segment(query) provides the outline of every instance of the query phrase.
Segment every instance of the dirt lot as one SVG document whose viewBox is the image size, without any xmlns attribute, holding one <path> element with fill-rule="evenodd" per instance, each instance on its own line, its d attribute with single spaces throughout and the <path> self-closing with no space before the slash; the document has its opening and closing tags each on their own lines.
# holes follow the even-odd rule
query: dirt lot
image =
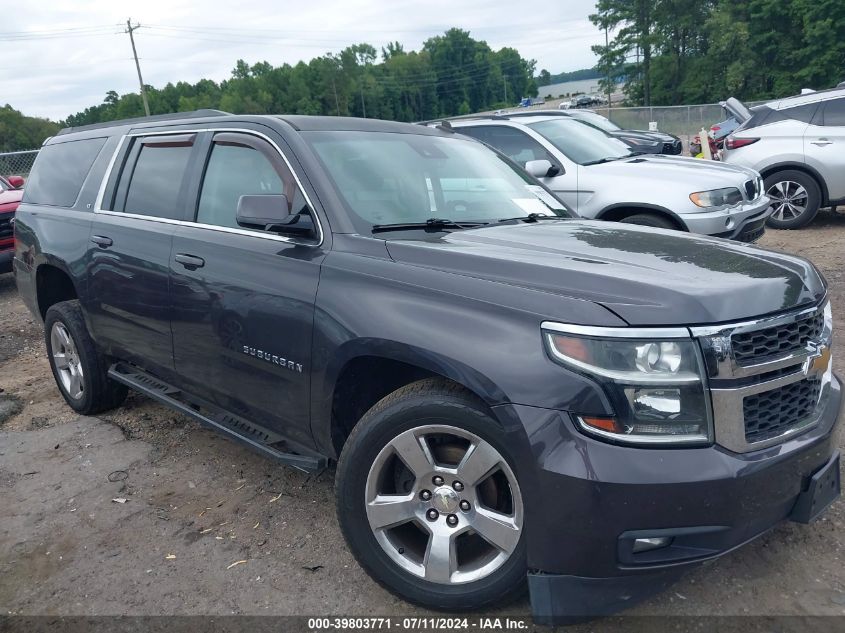
<svg viewBox="0 0 845 633">
<path fill-rule="evenodd" d="M 0 556 L 0 613 L 68 615 L 133 614 L 272 614 L 405 615 L 425 613 L 388 594 L 367 577 L 347 550 L 334 517 L 333 471 L 314 478 L 270 462 L 139 396 L 131 396 L 123 407 L 100 418 L 79 418 L 61 401 L 45 360 L 41 330 L 18 299 L 11 275 L 0 275 Z M 845 615 L 845 502 L 839 501 L 820 522 L 810 526 L 784 524 L 752 544 L 692 572 L 670 590 L 636 607 L 630 613 L 662 615 Z M 808 257 L 822 269 L 831 285 L 840 350 L 845 342 L 845 216 L 822 212 L 811 228 L 796 232 L 768 232 L 761 244 Z M 528 615 L 527 599 L 503 609 L 502 613 Z M 845 353 L 835 353 L 836 370 L 845 376 Z"/>
</svg>

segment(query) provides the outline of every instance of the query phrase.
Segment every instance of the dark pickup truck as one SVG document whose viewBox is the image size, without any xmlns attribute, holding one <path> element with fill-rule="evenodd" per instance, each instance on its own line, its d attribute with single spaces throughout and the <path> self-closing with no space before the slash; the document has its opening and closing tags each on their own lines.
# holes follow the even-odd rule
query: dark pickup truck
<svg viewBox="0 0 845 633">
<path fill-rule="evenodd" d="M 612 612 L 669 581 L 682 570 L 747 542 L 783 520 L 812 521 L 839 495 L 839 466 L 834 431 L 842 396 L 831 362 L 832 318 L 826 282 L 808 261 L 746 245 L 663 230 L 574 219 L 551 193 L 499 154 L 449 129 L 341 117 L 243 116 L 201 112 L 62 131 L 41 150 L 17 215 L 14 267 L 21 297 L 45 325 L 45 341 L 53 373 L 66 402 L 79 413 L 93 414 L 119 405 L 131 387 L 294 468 L 317 471 L 336 461 L 337 516 L 350 548 L 374 579 L 409 601 L 444 611 L 498 606 L 528 586 L 537 622 Z"/>
</svg>

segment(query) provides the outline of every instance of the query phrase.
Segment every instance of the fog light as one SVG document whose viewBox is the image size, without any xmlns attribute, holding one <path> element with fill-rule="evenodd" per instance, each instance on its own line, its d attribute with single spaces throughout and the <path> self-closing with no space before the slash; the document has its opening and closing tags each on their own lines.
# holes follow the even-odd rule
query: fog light
<svg viewBox="0 0 845 633">
<path fill-rule="evenodd" d="M 658 537 L 656 538 L 638 538 L 634 540 L 633 548 L 632 549 L 633 553 L 638 553 L 662 548 L 667 546 L 672 542 L 672 537 Z"/>
</svg>

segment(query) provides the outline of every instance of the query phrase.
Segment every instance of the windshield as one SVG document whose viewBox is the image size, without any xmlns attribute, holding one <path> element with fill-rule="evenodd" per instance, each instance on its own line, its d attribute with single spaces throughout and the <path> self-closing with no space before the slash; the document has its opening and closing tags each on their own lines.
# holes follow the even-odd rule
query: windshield
<svg viewBox="0 0 845 633">
<path fill-rule="evenodd" d="M 623 142 L 611 137 L 602 131 L 573 119 L 558 118 L 551 120 L 543 121 L 528 125 L 547 139 L 571 160 L 581 165 L 588 165 L 626 157 L 631 155 L 629 147 Z"/>
<path fill-rule="evenodd" d="M 621 128 L 603 116 L 592 112 L 580 112 L 573 115 L 573 118 L 586 122 L 607 132 L 619 131 Z"/>
<path fill-rule="evenodd" d="M 433 218 L 461 223 L 490 222 L 535 214 L 570 216 L 564 205 L 529 176 L 480 143 L 465 139 L 415 134 L 350 131 L 317 131 L 303 133 L 325 167 L 357 230 L 368 233 L 376 225 L 407 223 L 424 223 Z"/>
</svg>

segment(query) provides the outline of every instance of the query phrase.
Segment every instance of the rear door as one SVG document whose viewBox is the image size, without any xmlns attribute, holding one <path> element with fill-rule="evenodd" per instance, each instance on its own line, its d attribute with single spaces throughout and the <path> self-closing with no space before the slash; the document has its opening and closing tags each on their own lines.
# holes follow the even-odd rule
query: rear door
<svg viewBox="0 0 845 633">
<path fill-rule="evenodd" d="M 837 200 L 845 198 L 845 132 L 845 98 L 837 98 L 822 103 L 818 112 L 806 129 L 804 136 L 804 151 L 807 164 L 820 173 L 827 185 L 830 199 Z"/>
<path fill-rule="evenodd" d="M 92 224 L 88 274 L 89 292 L 87 309 L 93 334 L 106 353 L 133 362 L 166 378 L 172 369 L 172 344 L 170 326 L 169 269 L 173 231 L 184 216 L 189 166 L 196 150 L 197 133 L 180 134 L 127 136 L 106 190 L 101 209 L 97 209 Z"/>
<path fill-rule="evenodd" d="M 235 220 L 240 195 L 285 193 L 289 212 L 310 213 L 319 227 L 318 219 L 289 162 L 280 149 L 281 140 L 247 130 L 208 132 L 202 155 L 192 179 L 191 222 L 177 228 L 170 260 L 173 339 L 176 371 L 188 390 L 230 411 L 303 443 L 311 444 L 309 420 L 310 360 L 315 298 L 323 255 L 322 230 L 310 237 L 295 237 L 240 227 Z"/>
</svg>

